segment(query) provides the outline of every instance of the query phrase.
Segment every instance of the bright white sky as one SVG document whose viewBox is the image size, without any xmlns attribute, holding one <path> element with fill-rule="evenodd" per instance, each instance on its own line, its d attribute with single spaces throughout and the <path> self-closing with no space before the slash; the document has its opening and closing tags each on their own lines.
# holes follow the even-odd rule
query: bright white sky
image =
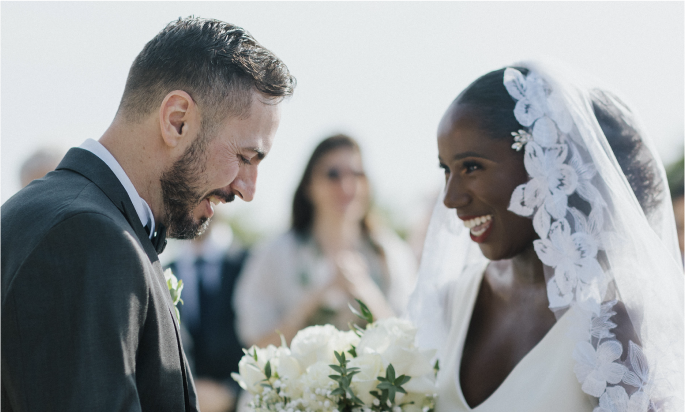
<svg viewBox="0 0 685 412">
<path fill-rule="evenodd" d="M 461 90 L 480 75 L 522 59 L 551 57 L 562 60 L 602 80 L 640 115 L 666 163 L 683 154 L 684 39 L 683 2 L 569 2 L 526 3 L 510 2 L 391 2 L 299 3 L 219 2 L 133 2 L 1 3 L 2 65 L 1 179 L 3 203 L 18 189 L 18 167 L 35 150 L 42 145 L 77 146 L 87 138 L 98 139 L 110 123 L 117 108 L 131 62 L 146 43 L 171 20 L 187 15 L 216 18 L 242 26 L 283 59 L 298 80 L 295 96 L 285 104 L 281 125 L 271 154 L 260 167 L 257 196 L 251 205 L 238 201 L 223 208 L 242 217 L 256 229 L 272 235 L 288 227 L 291 197 L 311 151 L 319 140 L 335 132 L 346 132 L 360 140 L 378 205 L 390 210 L 398 224 L 412 222 L 422 211 L 427 198 L 441 186 L 442 174 L 437 166 L 436 128 L 443 111 Z"/>
</svg>

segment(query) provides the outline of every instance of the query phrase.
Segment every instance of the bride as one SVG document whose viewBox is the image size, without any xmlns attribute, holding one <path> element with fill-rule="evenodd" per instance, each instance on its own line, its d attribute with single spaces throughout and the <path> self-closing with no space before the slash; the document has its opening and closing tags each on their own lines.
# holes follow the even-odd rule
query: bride
<svg viewBox="0 0 685 412">
<path fill-rule="evenodd" d="M 582 82 L 574 73 L 562 73 L 534 64 L 523 64 L 491 72 L 479 78 L 459 95 L 444 114 L 438 130 L 439 162 L 445 173 L 446 184 L 443 199 L 435 207 L 428 231 L 417 286 L 409 305 L 410 318 L 419 326 L 418 346 L 438 349 L 438 411 L 683 411 L 683 274 L 679 259 L 673 214 L 663 168 L 653 147 L 631 111 L 612 94 Z"/>
</svg>

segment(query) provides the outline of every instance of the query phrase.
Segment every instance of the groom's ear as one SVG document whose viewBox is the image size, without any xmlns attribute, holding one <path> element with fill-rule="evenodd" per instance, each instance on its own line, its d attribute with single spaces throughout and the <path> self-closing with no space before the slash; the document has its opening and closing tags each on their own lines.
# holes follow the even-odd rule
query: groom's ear
<svg viewBox="0 0 685 412">
<path fill-rule="evenodd" d="M 159 109 L 159 119 L 161 135 L 166 146 L 172 149 L 177 148 L 185 148 L 198 133 L 200 124 L 198 115 L 197 106 L 191 96 L 187 93 L 181 90 L 175 90 L 166 95 Z"/>
</svg>

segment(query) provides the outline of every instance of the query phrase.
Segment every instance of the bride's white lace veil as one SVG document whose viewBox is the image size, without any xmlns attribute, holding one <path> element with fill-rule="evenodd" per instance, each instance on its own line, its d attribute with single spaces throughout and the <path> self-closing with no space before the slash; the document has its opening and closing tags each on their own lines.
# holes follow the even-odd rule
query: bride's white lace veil
<svg viewBox="0 0 685 412">
<path fill-rule="evenodd" d="M 574 371 L 583 390 L 599 400 L 599 411 L 683 411 L 683 273 L 666 175 L 652 142 L 633 113 L 616 97 L 599 86 L 597 82 L 561 67 L 525 61 L 505 69 L 502 81 L 515 103 L 514 115 L 522 127 L 519 149 L 525 150 L 525 165 L 531 179 L 513 191 L 509 210 L 531 218 L 540 239 L 535 241 L 535 250 L 544 265 L 550 308 L 558 318 L 574 305 L 573 333 L 568 338 L 576 340 Z M 481 270 L 487 262 L 454 210 L 444 207 L 441 195 L 435 206 L 426 236 L 416 289 L 409 300 L 408 315 L 418 327 L 417 344 L 425 348 L 438 349 L 438 359 L 455 346 L 446 342 L 450 321 L 449 297 L 451 287 L 459 287 L 459 279 L 471 270 Z M 606 136 L 615 132 L 615 150 L 627 150 L 628 155 L 619 163 Z M 615 311 L 626 311 L 631 321 L 616 325 Z M 620 336 L 632 336 L 629 342 L 618 342 L 615 332 L 621 330 Z M 513 66 L 530 70 L 525 75 Z"/>
</svg>

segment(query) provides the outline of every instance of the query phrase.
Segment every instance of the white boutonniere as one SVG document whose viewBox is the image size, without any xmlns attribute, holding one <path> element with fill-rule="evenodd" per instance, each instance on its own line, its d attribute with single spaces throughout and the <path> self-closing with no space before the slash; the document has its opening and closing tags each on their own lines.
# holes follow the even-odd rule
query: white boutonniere
<svg viewBox="0 0 685 412">
<path fill-rule="evenodd" d="M 177 305 L 179 302 L 183 305 L 183 301 L 180 296 L 183 288 L 183 281 L 177 279 L 170 269 L 166 269 L 164 272 L 165 279 L 167 284 L 174 307 L 177 319 L 180 325 L 180 314 Z"/>
</svg>

